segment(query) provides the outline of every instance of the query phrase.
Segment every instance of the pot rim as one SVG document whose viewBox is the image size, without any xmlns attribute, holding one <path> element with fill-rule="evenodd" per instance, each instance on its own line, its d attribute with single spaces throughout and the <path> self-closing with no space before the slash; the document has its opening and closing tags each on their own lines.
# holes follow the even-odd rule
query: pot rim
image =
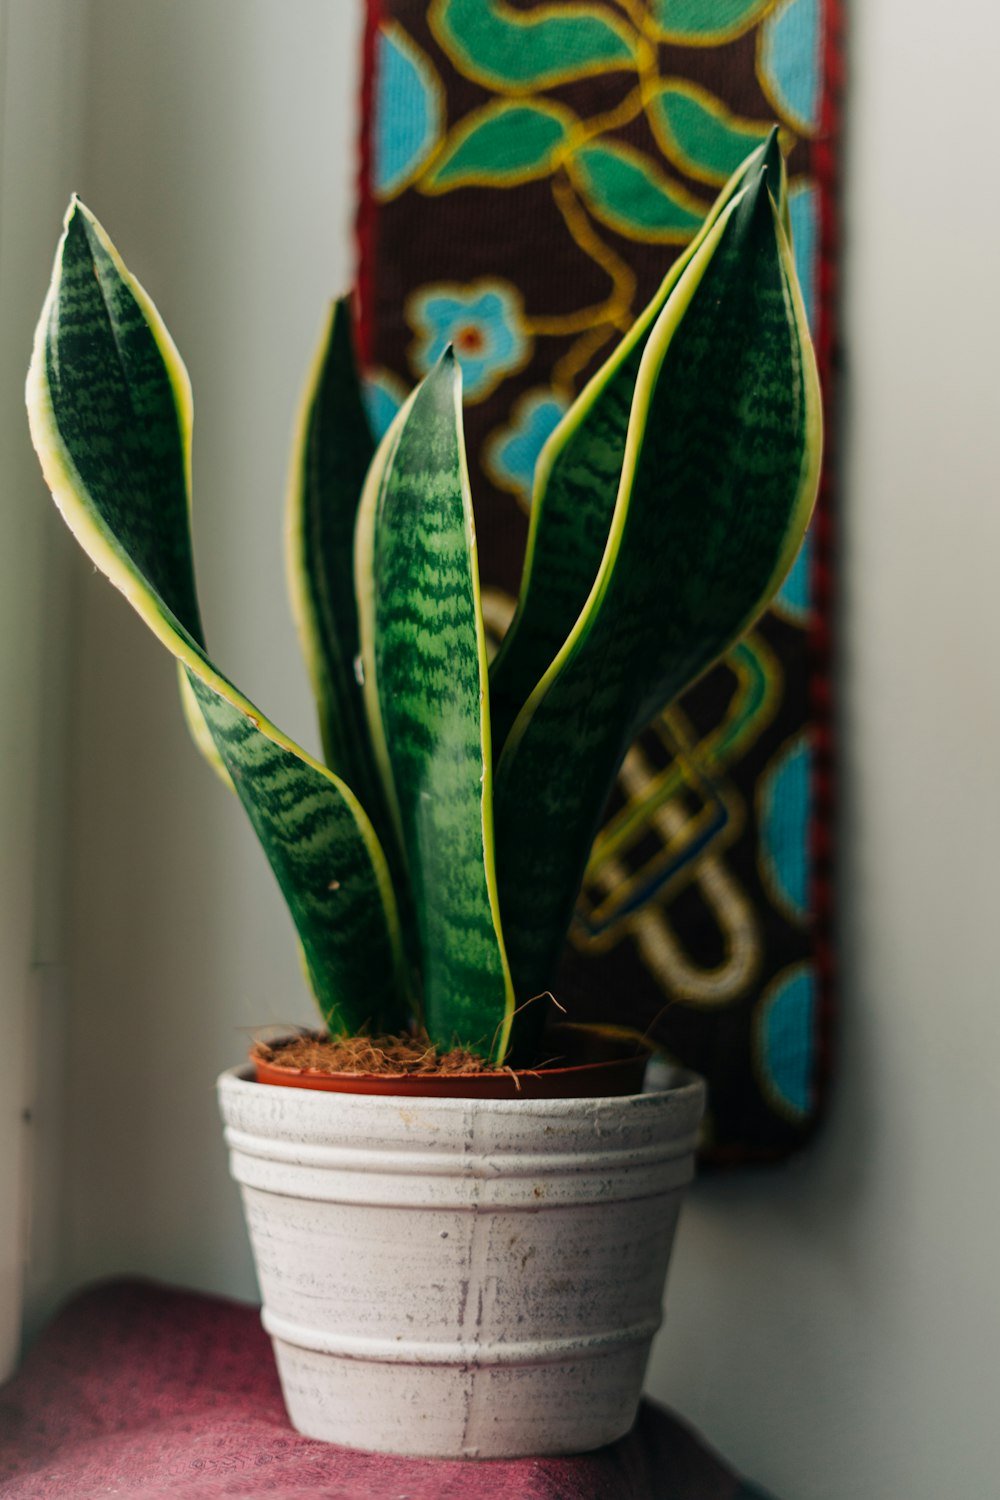
<svg viewBox="0 0 1000 1500">
<path fill-rule="evenodd" d="M 281 1094 L 297 1096 L 305 1107 L 306 1100 L 312 1100 L 311 1109 L 322 1110 L 325 1104 L 345 1106 L 374 1112 L 405 1103 L 415 1109 L 424 1109 L 459 1115 L 472 1107 L 509 1115 L 541 1113 L 549 1117 L 570 1117 L 584 1107 L 619 1105 L 626 1108 L 655 1108 L 669 1099 L 678 1107 L 704 1099 L 707 1087 L 702 1076 L 690 1069 L 669 1065 L 663 1068 L 661 1078 L 635 1094 L 551 1097 L 525 1096 L 499 1098 L 417 1095 L 408 1096 L 354 1092 L 310 1090 L 282 1084 L 259 1086 L 253 1065 L 246 1062 L 224 1070 L 218 1077 L 217 1086 L 223 1091 L 242 1095 L 247 1088 L 253 1093 L 276 1090 Z"/>
<path fill-rule="evenodd" d="M 601 1023 L 558 1022 L 549 1031 L 554 1045 L 562 1044 L 567 1053 L 577 1052 L 584 1060 L 551 1067 L 494 1070 L 462 1074 L 430 1074 L 331 1072 L 309 1068 L 293 1068 L 256 1057 L 251 1050 L 250 1061 L 257 1082 L 266 1086 L 312 1090 L 318 1092 L 400 1098 L 469 1099 L 506 1100 L 515 1104 L 529 1099 L 569 1099 L 623 1097 L 642 1094 L 646 1068 L 656 1049 L 649 1039 L 630 1028 Z M 597 1047 L 612 1054 L 594 1059 L 588 1055 Z"/>
</svg>

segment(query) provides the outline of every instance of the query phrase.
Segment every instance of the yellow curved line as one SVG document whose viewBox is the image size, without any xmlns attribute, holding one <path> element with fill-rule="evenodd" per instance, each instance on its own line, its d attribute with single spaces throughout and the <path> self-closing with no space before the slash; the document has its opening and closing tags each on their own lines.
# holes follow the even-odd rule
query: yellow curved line
<svg viewBox="0 0 1000 1500">
<path fill-rule="evenodd" d="M 722 963 L 708 969 L 698 966 L 684 949 L 661 906 L 652 904 L 626 918 L 615 932 L 596 939 L 586 935 L 575 925 L 572 934 L 574 945 L 583 951 L 609 952 L 627 937 L 634 941 L 644 965 L 664 993 L 684 1003 L 710 1007 L 726 1005 L 753 983 L 761 964 L 760 940 L 754 907 L 719 857 L 707 856 L 697 864 L 694 881 L 715 917 L 725 942 L 726 955 Z M 628 876 L 624 866 L 612 860 L 601 880 L 610 886 Z"/>
<path fill-rule="evenodd" d="M 570 181 L 554 178 L 551 187 L 553 198 L 571 236 L 580 249 L 608 275 L 612 283 L 612 293 L 604 303 L 569 314 L 544 317 L 522 317 L 522 325 L 531 335 L 553 337 L 590 332 L 596 323 L 608 323 L 625 332 L 631 325 L 630 310 L 636 284 L 635 275 L 626 261 L 602 242 L 580 204 Z"/>
<path fill-rule="evenodd" d="M 587 143 L 609 132 L 629 124 L 641 114 L 644 106 L 644 91 L 641 82 L 626 95 L 620 104 L 600 115 L 585 119 L 578 119 L 565 144 L 560 150 L 560 161 Z"/>
<path fill-rule="evenodd" d="M 721 750 L 731 733 L 730 725 L 744 715 L 750 676 L 736 649 L 727 653 L 726 662 L 737 678 L 736 704 L 708 734 L 698 741 L 685 714 L 677 703 L 662 713 L 651 727 L 675 758 L 663 771 L 650 775 L 638 798 L 632 799 L 606 822 L 595 840 L 590 861 L 595 867 L 601 860 L 625 848 L 648 823 L 652 806 L 668 802 L 687 785 L 700 790 L 704 779 L 700 767 L 725 766 L 750 743 L 755 743 L 773 720 L 779 705 L 780 662 L 760 634 L 751 630 L 741 643 L 765 661 L 764 673 L 766 684 L 763 700 L 750 722 Z"/>
<path fill-rule="evenodd" d="M 576 379 L 586 368 L 591 360 L 615 333 L 617 325 L 609 322 L 580 335 L 565 354 L 554 365 L 551 376 L 553 387 L 565 393 L 572 399 Z"/>
<path fill-rule="evenodd" d="M 601 857 L 590 861 L 584 883 L 607 891 L 605 898 L 590 907 L 590 920 L 606 923 L 616 910 L 626 906 L 632 893 L 648 882 L 658 866 L 664 866 L 690 845 L 710 821 L 712 814 L 706 803 L 693 817 L 681 804 L 661 796 L 652 810 L 648 804 L 648 790 L 656 778 L 641 745 L 635 744 L 630 749 L 619 774 L 619 786 L 634 805 L 644 805 L 642 830 L 650 829 L 658 838 L 661 851 L 632 873 L 619 857 L 625 855 L 630 840 L 618 839 L 611 848 L 605 845 Z M 679 870 L 659 888 L 651 905 L 662 905 L 676 890 L 697 881 L 699 865 L 705 858 L 716 856 L 739 837 L 745 824 L 744 804 L 735 794 L 727 798 L 722 794 L 728 817 L 725 826 L 695 863 Z M 602 876 L 609 862 L 626 871 L 624 878 L 610 887 Z M 622 917 L 613 922 L 616 928 L 630 918 Z"/>
<path fill-rule="evenodd" d="M 613 0 L 628 16 L 637 31 L 644 36 L 649 31 L 651 20 L 649 12 L 643 0 Z"/>
<path fill-rule="evenodd" d="M 625 71 L 636 64 L 635 49 L 638 39 L 623 20 L 595 4 L 542 4 L 527 12 L 518 11 L 500 0 L 489 0 L 495 17 L 509 27 L 518 28 L 527 33 L 548 19 L 597 18 L 606 24 L 632 53 L 631 60 L 611 64 L 602 58 L 584 66 L 572 65 L 545 75 L 539 86 L 547 88 L 612 71 Z M 457 44 L 458 40 L 443 14 L 447 0 L 432 0 L 427 16 L 429 28 L 443 51 L 465 77 L 485 84 L 499 93 L 524 93 L 526 80 L 520 80 L 513 83 L 475 62 Z M 530 35 L 526 35 L 523 45 L 530 46 Z"/>
</svg>

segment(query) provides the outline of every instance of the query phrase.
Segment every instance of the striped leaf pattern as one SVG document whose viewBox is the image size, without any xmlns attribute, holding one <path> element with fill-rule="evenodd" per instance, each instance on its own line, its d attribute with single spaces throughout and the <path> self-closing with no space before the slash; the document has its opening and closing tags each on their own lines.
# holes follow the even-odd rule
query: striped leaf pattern
<svg viewBox="0 0 1000 1500">
<path fill-rule="evenodd" d="M 354 585 L 354 529 L 364 482 L 376 448 L 364 405 L 352 340 L 350 302 L 346 297 L 333 304 L 310 375 L 297 427 L 288 502 L 287 553 L 290 598 L 317 704 L 326 765 L 352 788 L 374 823 L 388 855 L 395 835 L 390 831 L 381 779 L 375 767 L 356 662 L 360 650 Z"/>
<path fill-rule="evenodd" d="M 514 998 L 500 928 L 493 844 L 491 759 L 484 628 L 482 623 L 474 526 L 461 422 L 461 376 L 450 348 L 415 394 L 384 450 L 381 477 L 368 488 L 359 520 L 357 564 L 366 698 L 391 781 L 410 873 L 420 940 L 424 1022 L 432 1039 L 447 1046 L 456 1036 L 483 1053 L 505 1054 Z"/>
<path fill-rule="evenodd" d="M 765 143 L 753 152 L 722 190 L 698 235 L 671 267 L 659 289 L 624 339 L 574 402 L 545 445 L 536 468 L 530 527 L 516 614 L 491 669 L 491 708 L 495 751 L 499 754 L 514 720 L 569 635 L 593 585 L 605 549 L 619 486 L 632 401 L 641 360 L 652 330 L 673 289 L 724 209 L 747 183 L 763 172 L 783 207 L 786 201 L 784 167 L 775 128 Z"/>
<path fill-rule="evenodd" d="M 571 634 L 514 723 L 497 770 L 498 870 L 511 965 L 519 995 L 543 991 L 552 979 L 594 834 L 625 751 L 639 729 L 711 664 L 759 614 L 791 565 L 812 511 L 818 480 L 822 426 L 816 370 L 790 249 L 765 181 L 761 171 L 730 202 L 690 260 L 649 337 L 639 369 L 618 498 L 597 580 Z"/>
<path fill-rule="evenodd" d="M 33 441 L 55 501 L 80 544 L 181 664 L 211 740 L 258 833 L 295 919 L 320 1008 L 332 1030 L 395 1026 L 405 1022 L 398 920 L 385 859 L 368 818 L 350 788 L 292 743 L 221 675 L 206 654 L 196 595 L 189 529 L 191 401 L 187 373 L 150 299 L 129 273 L 102 228 L 76 199 L 70 206 L 50 288 L 37 331 L 27 391 Z"/>
</svg>

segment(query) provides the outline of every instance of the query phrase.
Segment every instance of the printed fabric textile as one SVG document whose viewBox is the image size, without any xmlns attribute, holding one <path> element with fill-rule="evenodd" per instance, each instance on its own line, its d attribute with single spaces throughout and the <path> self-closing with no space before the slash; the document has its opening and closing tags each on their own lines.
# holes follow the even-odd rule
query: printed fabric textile
<svg viewBox="0 0 1000 1500">
<path fill-rule="evenodd" d="M 361 339 L 373 423 L 382 431 L 406 394 L 451 341 L 461 359 L 487 627 L 499 640 L 512 614 L 524 548 L 534 461 L 560 416 L 645 304 L 732 170 L 777 121 L 787 159 L 796 258 L 820 362 L 828 418 L 834 376 L 835 189 L 841 31 L 837 0 L 368 0 L 359 230 Z M 830 837 L 832 788 L 829 683 L 831 583 L 830 420 L 820 505 L 805 546 L 773 607 L 718 667 L 658 719 L 629 752 L 588 870 L 557 990 L 574 1019 L 615 1018 L 650 1032 L 676 1059 L 706 1075 L 711 1090 L 705 1158 L 718 1164 L 779 1158 L 805 1142 L 819 1120 L 828 1086 L 832 1008 Z"/>
<path fill-rule="evenodd" d="M 266 1495 L 285 1500 L 311 1495 L 333 1500 L 481 1500 L 752 1500 L 759 1492 L 743 1485 L 679 1420 L 646 1403 L 631 1435 L 605 1450 L 576 1458 L 483 1462 L 414 1460 L 363 1453 L 303 1438 L 290 1427 L 284 1410 L 271 1349 L 256 1308 L 131 1280 L 101 1285 L 78 1296 L 57 1318 L 28 1356 L 19 1374 L 0 1391 L 0 1495 L 6 1500 L 89 1500 L 108 1493 L 130 1500 L 193 1500 Z"/>
</svg>

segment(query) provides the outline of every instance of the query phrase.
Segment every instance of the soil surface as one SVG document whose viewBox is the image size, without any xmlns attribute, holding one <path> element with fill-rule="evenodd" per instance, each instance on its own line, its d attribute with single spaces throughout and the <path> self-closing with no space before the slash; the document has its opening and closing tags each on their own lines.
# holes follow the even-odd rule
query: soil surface
<svg viewBox="0 0 1000 1500">
<path fill-rule="evenodd" d="M 296 1069 L 310 1069 L 329 1074 L 342 1073 L 377 1075 L 435 1075 L 446 1076 L 503 1071 L 467 1049 L 458 1046 L 443 1053 L 427 1038 L 416 1038 L 407 1035 L 378 1037 L 354 1036 L 332 1038 L 328 1035 L 307 1033 L 273 1042 L 256 1041 L 251 1050 L 251 1059 Z"/>
</svg>

